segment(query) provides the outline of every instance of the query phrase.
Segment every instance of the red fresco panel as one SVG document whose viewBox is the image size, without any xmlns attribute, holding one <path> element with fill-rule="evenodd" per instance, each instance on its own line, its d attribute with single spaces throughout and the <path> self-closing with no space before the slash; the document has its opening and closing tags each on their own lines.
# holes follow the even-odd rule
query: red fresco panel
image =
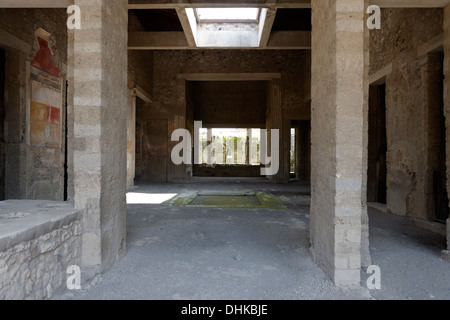
<svg viewBox="0 0 450 320">
<path fill-rule="evenodd" d="M 49 117 L 50 115 L 49 123 L 53 125 L 60 125 L 60 108 L 55 107 L 51 107 L 51 111 Z"/>
</svg>

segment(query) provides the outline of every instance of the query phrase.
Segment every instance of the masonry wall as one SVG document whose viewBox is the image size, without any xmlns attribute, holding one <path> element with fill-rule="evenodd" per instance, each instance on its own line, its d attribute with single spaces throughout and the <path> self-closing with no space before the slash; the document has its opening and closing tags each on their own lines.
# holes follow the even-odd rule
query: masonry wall
<svg viewBox="0 0 450 320">
<path fill-rule="evenodd" d="M 140 181 L 142 172 L 142 139 L 141 135 L 142 129 L 142 122 L 137 122 L 136 113 L 137 103 L 146 103 L 137 97 L 138 90 L 143 90 L 149 99 L 153 93 L 153 51 L 128 50 L 128 77 L 129 99 L 127 117 L 127 188 L 134 184 L 135 178 Z M 128 10 L 128 31 L 144 31 L 140 21 L 137 18 L 132 10 Z M 138 165 L 136 172 L 136 162 Z"/>
<path fill-rule="evenodd" d="M 136 172 L 136 162 L 141 163 L 142 161 L 142 154 L 136 152 L 140 152 L 142 148 L 141 138 L 139 135 L 142 131 L 141 122 L 137 122 L 136 115 L 137 103 L 146 104 L 143 100 L 139 99 L 138 95 L 140 90 L 144 91 L 146 95 L 151 95 L 153 90 L 153 53 L 150 51 L 128 51 L 128 85 L 129 91 L 128 95 L 127 118 L 127 187 L 131 187 L 134 183 L 136 177 L 140 180 L 141 171 Z"/>
<path fill-rule="evenodd" d="M 143 89 L 149 94 L 152 95 L 153 93 L 153 51 L 142 51 L 128 50 L 128 68 L 129 86 L 133 88 L 136 84 Z"/>
<path fill-rule="evenodd" d="M 266 112 L 266 101 L 265 97 L 266 91 L 266 84 L 262 81 L 224 81 L 226 82 L 218 81 L 211 82 L 199 81 L 194 81 L 191 88 L 194 101 L 192 105 L 195 121 L 202 121 L 204 127 L 234 127 L 239 128 L 256 127 L 254 128 L 264 127 Z"/>
<path fill-rule="evenodd" d="M 433 174 L 436 169 L 439 148 L 432 145 L 437 140 L 433 133 L 438 124 L 433 114 L 438 107 L 435 94 L 439 89 L 438 73 L 442 66 L 431 54 L 422 54 L 420 48 L 443 33 L 443 9 L 382 9 L 382 30 L 372 30 L 370 42 L 370 74 L 373 75 L 387 66 L 392 65 L 392 71 L 385 76 L 386 92 L 387 159 L 387 205 L 389 210 L 396 214 L 410 216 L 416 218 L 430 220 L 434 219 Z"/>
<path fill-rule="evenodd" d="M 67 32 L 66 23 L 67 15 L 64 9 L 0 9 L 0 44 L 6 51 L 5 119 L 4 130 L 6 160 L 5 167 L 5 199 L 18 198 L 60 200 L 64 200 L 65 104 L 65 86 L 67 58 Z M 40 27 L 51 35 L 49 39 L 39 40 L 35 32 Z M 47 92 L 51 92 L 55 98 L 45 101 Z"/>
<path fill-rule="evenodd" d="M 27 202 L 23 200 L 19 203 L 9 201 L 1 203 L 2 213 L 0 217 L 2 224 L 10 227 L 9 232 L 0 232 L 0 300 L 49 299 L 67 289 L 66 285 L 68 277 L 67 268 L 72 265 L 80 266 L 81 252 L 81 214 L 62 203 L 54 203 L 49 207 L 49 202 Z M 39 227 L 29 225 L 31 221 L 39 221 Z"/>
<path fill-rule="evenodd" d="M 137 113 L 138 123 L 143 121 L 148 125 L 149 119 L 167 121 L 168 125 L 166 142 L 175 128 L 184 128 L 191 125 L 186 123 L 186 116 L 190 119 L 195 115 L 186 111 L 186 104 L 195 106 L 194 96 L 186 91 L 186 81 L 177 79 L 178 74 L 197 73 L 281 73 L 281 81 L 282 111 L 286 119 L 306 120 L 310 119 L 310 70 L 310 51 L 286 51 L 272 50 L 268 51 L 246 50 L 235 51 L 231 50 L 194 50 L 190 51 L 154 51 L 153 68 L 154 72 L 153 101 L 147 106 L 138 108 Z M 177 168 L 169 161 L 167 165 L 167 180 L 175 176 Z M 169 155 L 174 144 L 170 143 L 159 148 Z M 138 173 L 149 169 L 136 168 Z M 148 158 L 140 163 L 149 165 Z M 142 156 L 146 157 L 145 151 Z"/>
</svg>

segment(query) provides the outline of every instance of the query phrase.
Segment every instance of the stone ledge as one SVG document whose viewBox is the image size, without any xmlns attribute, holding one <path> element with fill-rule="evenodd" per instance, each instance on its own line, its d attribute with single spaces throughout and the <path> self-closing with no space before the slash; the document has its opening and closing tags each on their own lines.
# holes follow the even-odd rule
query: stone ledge
<svg viewBox="0 0 450 320">
<path fill-rule="evenodd" d="M 70 203 L 41 200 L 8 200 L 0 202 L 0 252 L 4 251 L 16 245 L 26 241 L 30 241 L 53 230 L 58 229 L 81 217 L 82 212 L 74 208 Z"/>
</svg>

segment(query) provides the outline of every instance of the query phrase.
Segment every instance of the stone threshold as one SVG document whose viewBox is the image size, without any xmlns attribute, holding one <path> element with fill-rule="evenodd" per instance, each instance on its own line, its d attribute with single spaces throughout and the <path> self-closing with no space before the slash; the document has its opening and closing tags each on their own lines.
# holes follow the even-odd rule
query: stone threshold
<svg viewBox="0 0 450 320">
<path fill-rule="evenodd" d="M 75 209 L 72 204 L 65 202 L 60 202 L 41 200 L 7 200 L 0 202 L 0 252 L 4 251 L 23 242 L 30 241 L 50 232 L 53 230 L 58 229 L 81 217 L 82 211 Z"/>
</svg>

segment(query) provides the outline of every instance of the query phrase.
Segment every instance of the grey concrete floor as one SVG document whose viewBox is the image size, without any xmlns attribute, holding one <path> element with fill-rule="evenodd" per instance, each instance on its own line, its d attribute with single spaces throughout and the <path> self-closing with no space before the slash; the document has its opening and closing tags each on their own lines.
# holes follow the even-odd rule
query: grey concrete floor
<svg viewBox="0 0 450 320">
<path fill-rule="evenodd" d="M 409 299 L 427 300 L 432 299 L 450 299 L 450 263 L 440 259 L 440 252 L 445 246 L 445 237 L 416 227 L 407 219 L 370 209 L 370 248 L 373 264 L 379 266 L 381 271 L 381 290 L 368 290 L 366 284 L 369 274 L 361 269 L 361 288 L 354 290 L 343 290 L 336 288 L 328 277 L 311 259 L 309 252 L 309 187 L 306 183 L 273 184 L 261 178 L 239 179 L 233 178 L 194 178 L 189 183 L 155 184 L 138 185 L 129 191 L 135 193 L 160 194 L 183 194 L 199 190 L 236 191 L 261 191 L 270 192 L 279 198 L 287 207 L 287 211 L 264 209 L 213 209 L 172 206 L 169 201 L 159 204 L 129 204 L 127 218 L 127 239 L 128 247 L 126 256 L 89 284 L 84 284 L 81 290 L 65 292 L 53 299 L 82 300 L 100 299 L 117 300 L 284 300 L 343 300 L 376 299 L 386 300 Z"/>
</svg>

